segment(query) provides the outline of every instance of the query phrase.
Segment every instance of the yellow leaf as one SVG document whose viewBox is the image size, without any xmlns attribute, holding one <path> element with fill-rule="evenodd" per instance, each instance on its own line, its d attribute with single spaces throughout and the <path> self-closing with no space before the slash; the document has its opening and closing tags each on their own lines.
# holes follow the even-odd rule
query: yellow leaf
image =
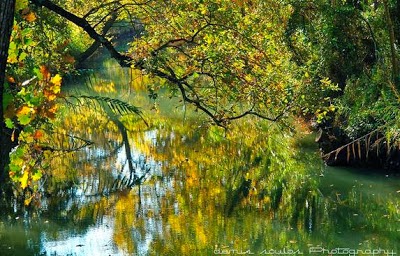
<svg viewBox="0 0 400 256">
<path fill-rule="evenodd" d="M 55 100 L 57 96 L 52 92 L 54 91 L 47 90 L 42 91 L 44 92 L 44 96 L 50 101 L 51 101 Z"/>
<path fill-rule="evenodd" d="M 50 82 L 54 85 L 50 87 L 54 93 L 59 93 L 61 89 L 60 90 L 62 79 L 62 77 L 58 74 L 57 74 L 53 77 L 52 77 Z"/>
<path fill-rule="evenodd" d="M 23 16 L 23 17 L 26 21 L 30 22 L 34 22 L 36 19 L 36 15 L 32 12 L 30 12 Z"/>
<path fill-rule="evenodd" d="M 17 58 L 13 55 L 9 55 L 11 56 L 8 56 L 7 61 L 7 63 L 12 64 L 17 63 L 18 62 Z"/>
<path fill-rule="evenodd" d="M 33 181 L 37 181 L 41 179 L 42 175 L 42 173 L 39 169 L 33 176 L 32 174 L 32 179 Z"/>
<path fill-rule="evenodd" d="M 34 111 L 33 108 L 31 108 L 27 106 L 24 106 L 18 110 L 16 116 L 17 114 L 17 118 L 18 117 L 29 114 L 30 113 Z"/>
<path fill-rule="evenodd" d="M 22 177 L 20 178 L 21 188 L 24 189 L 27 187 L 28 183 L 29 174 L 28 171 L 24 171 L 24 173 Z"/>
<path fill-rule="evenodd" d="M 31 201 L 33 198 L 33 196 L 30 197 L 24 200 L 25 207 L 26 206 L 28 206 L 31 202 Z"/>
<path fill-rule="evenodd" d="M 51 78 L 51 83 L 55 84 L 53 85 L 61 86 L 62 77 L 58 74 L 55 75 L 55 76 Z"/>
</svg>

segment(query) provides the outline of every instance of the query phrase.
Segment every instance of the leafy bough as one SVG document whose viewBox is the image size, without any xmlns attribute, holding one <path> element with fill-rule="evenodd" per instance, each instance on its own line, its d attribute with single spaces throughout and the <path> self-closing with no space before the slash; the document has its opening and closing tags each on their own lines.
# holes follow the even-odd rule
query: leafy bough
<svg viewBox="0 0 400 256">
<path fill-rule="evenodd" d="M 150 126 L 149 125 L 143 116 L 141 110 L 137 107 L 130 104 L 121 100 L 114 98 L 96 95 L 91 96 L 87 95 L 81 95 L 77 96 L 69 96 L 76 99 L 81 103 L 81 99 L 97 102 L 99 104 L 107 104 L 107 105 L 114 113 L 115 114 L 124 115 L 131 114 L 135 114 L 141 118 L 146 125 L 146 126 Z"/>
</svg>

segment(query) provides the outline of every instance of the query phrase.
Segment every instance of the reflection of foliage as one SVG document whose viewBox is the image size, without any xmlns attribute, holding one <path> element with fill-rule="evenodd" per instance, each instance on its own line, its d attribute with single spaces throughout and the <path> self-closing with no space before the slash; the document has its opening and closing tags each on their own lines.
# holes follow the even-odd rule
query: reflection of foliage
<svg viewBox="0 0 400 256">
<path fill-rule="evenodd" d="M 119 115 L 134 114 L 138 115 L 145 123 L 148 127 L 148 125 L 146 121 L 143 117 L 141 112 L 139 108 L 128 103 L 115 98 L 111 98 L 103 96 L 93 95 L 92 96 L 86 95 L 81 95 L 74 98 L 81 99 L 79 98 L 84 99 L 96 101 L 101 104 L 102 103 L 106 103 L 114 113 L 118 113 Z"/>
<path fill-rule="evenodd" d="M 73 193 L 81 196 L 80 201 L 63 205 L 67 210 L 61 211 L 59 218 L 74 223 L 72 230 L 83 229 L 112 215 L 113 241 L 121 252 L 127 254 L 172 255 L 210 255 L 217 249 L 250 249 L 256 253 L 271 248 L 292 248 L 306 253 L 310 244 L 332 246 L 356 246 L 367 249 L 376 246 L 392 246 L 391 235 L 381 238 L 375 235 L 381 232 L 398 228 L 389 226 L 399 217 L 396 197 L 387 199 L 361 195 L 357 189 L 347 191 L 343 188 L 329 190 L 330 186 L 318 188 L 317 173 L 321 167 L 314 148 L 306 150 L 297 145 L 309 145 L 306 140 L 299 143 L 296 138 L 304 134 L 292 134 L 288 129 L 249 119 L 233 122 L 229 130 L 211 126 L 190 109 L 175 108 L 160 95 L 159 99 L 160 111 L 153 113 L 152 127 L 143 130 L 143 125 L 134 118 L 120 118 L 128 132 L 132 152 L 147 156 L 142 162 L 143 167 L 152 161 L 164 167 L 151 169 L 143 184 L 126 189 L 125 165 L 123 145 L 118 124 L 110 121 L 109 116 L 88 104 L 82 104 L 73 108 L 62 108 L 58 119 L 54 121 L 54 134 L 68 134 L 89 139 L 95 142 L 92 146 L 78 152 L 65 154 L 60 158 L 53 159 L 49 174 L 48 187 L 51 194 L 62 194 L 56 187 L 61 184 L 74 185 Z M 364 226 L 370 233 L 352 243 L 338 239 L 337 232 L 350 233 L 349 227 L 361 232 Z M 137 93 L 130 103 L 151 106 L 153 102 L 143 93 Z M 117 193 L 108 193 L 112 187 L 117 187 Z M 67 147 L 69 141 L 65 140 L 62 146 Z"/>
<path fill-rule="evenodd" d="M 265 214 L 277 212 L 280 220 L 292 220 L 294 226 L 299 225 L 301 229 L 306 229 L 306 222 L 309 217 L 310 209 L 317 206 L 312 203 L 314 194 L 307 191 L 315 191 L 315 185 L 310 180 L 312 173 L 308 174 L 302 163 L 294 160 L 290 142 L 294 140 L 287 136 L 281 138 L 266 124 L 249 121 L 233 126 L 224 134 L 223 130 L 217 129 L 196 128 L 202 120 L 192 120 L 186 126 L 173 126 L 173 134 L 168 125 L 164 124 L 163 129 L 158 129 L 156 135 L 157 141 L 155 148 L 145 149 L 146 143 L 135 144 L 144 151 L 151 153 L 158 160 L 168 159 L 168 166 L 176 166 L 173 170 L 166 171 L 164 180 L 170 175 L 181 181 L 174 186 L 174 190 L 168 198 L 163 199 L 165 207 L 176 204 L 175 212 L 166 210 L 169 214 L 165 224 L 169 231 L 153 243 L 154 250 L 159 252 L 177 254 L 184 254 L 196 251 L 207 253 L 210 249 L 210 244 L 218 243 L 218 236 L 213 229 L 230 229 L 219 221 L 226 218 L 226 213 L 236 217 L 249 214 L 253 211 Z M 180 238 L 187 242 L 180 245 L 171 245 L 166 242 Z M 296 238 L 284 239 L 277 245 L 281 246 Z M 231 238 L 239 236 L 231 229 L 227 235 Z M 247 230 L 254 227 L 249 219 Z M 150 145 L 154 145 L 154 141 L 149 141 Z M 293 215 L 298 210 L 297 217 Z M 150 182 L 157 183 L 157 179 Z"/>
</svg>

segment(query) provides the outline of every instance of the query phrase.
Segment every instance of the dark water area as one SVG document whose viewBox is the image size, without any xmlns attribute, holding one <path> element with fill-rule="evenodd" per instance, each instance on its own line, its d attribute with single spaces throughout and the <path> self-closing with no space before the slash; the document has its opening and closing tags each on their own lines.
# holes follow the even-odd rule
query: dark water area
<svg viewBox="0 0 400 256">
<path fill-rule="evenodd" d="M 271 255 L 394 255 L 400 254 L 400 177 L 386 172 L 324 166 L 313 143 L 313 135 L 304 130 L 294 134 L 277 125 L 257 120 L 245 119 L 235 122 L 227 132 L 210 124 L 206 118 L 165 91 L 158 92 L 157 100 L 149 98 L 148 87 L 158 88 L 159 83 L 136 73 L 106 64 L 103 69 L 83 79 L 73 82 L 65 89 L 66 93 L 76 95 L 90 95 L 93 99 L 76 101 L 63 105 L 61 113 L 54 124 L 55 131 L 52 143 L 58 147 L 79 147 L 82 138 L 94 143 L 75 152 L 66 152 L 53 156 L 47 176 L 42 185 L 43 196 L 28 208 L 6 200 L 1 201 L 0 228 L 0 255 L 236 255 L 240 254 Z M 100 96 L 118 99 L 140 108 L 148 125 L 141 118 L 125 109 L 119 110 L 110 105 L 120 103 L 99 103 Z"/>
</svg>

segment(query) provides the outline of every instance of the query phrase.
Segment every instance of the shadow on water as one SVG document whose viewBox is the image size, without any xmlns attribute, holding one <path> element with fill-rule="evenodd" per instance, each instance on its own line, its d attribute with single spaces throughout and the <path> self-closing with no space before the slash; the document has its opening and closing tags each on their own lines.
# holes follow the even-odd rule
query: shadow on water
<svg viewBox="0 0 400 256">
<path fill-rule="evenodd" d="M 226 131 L 211 125 L 201 115 L 170 96 L 168 92 L 159 93 L 157 101 L 149 97 L 145 87 L 158 88 L 158 82 L 129 71 L 109 66 L 68 87 L 66 93 L 96 97 L 100 96 L 139 106 L 149 126 L 135 113 L 121 113 L 106 103 L 71 99 L 54 124 L 54 136 L 47 142 L 57 148 L 79 147 L 79 137 L 92 144 L 75 152 L 55 152 L 45 180 L 42 185 L 43 197 L 28 209 L 3 200 L 0 221 L 0 255 L 202 255 L 252 253 L 257 254 L 287 254 L 324 255 L 335 254 L 331 249 L 344 248 L 361 250 L 386 249 L 397 252 L 400 228 L 399 217 L 399 181 L 397 177 L 355 173 L 347 169 L 325 167 L 321 162 L 306 130 L 293 134 L 277 125 L 248 119 L 235 123 Z"/>
</svg>

